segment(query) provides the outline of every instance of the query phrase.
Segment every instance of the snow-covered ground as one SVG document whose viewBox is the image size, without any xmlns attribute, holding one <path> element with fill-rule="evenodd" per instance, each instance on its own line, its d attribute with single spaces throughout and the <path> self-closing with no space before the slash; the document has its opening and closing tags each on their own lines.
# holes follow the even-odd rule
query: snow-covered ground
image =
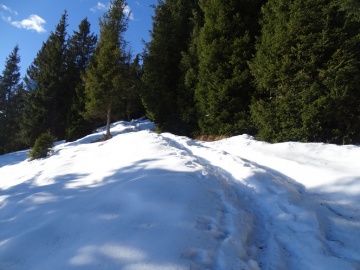
<svg viewBox="0 0 360 270">
<path fill-rule="evenodd" d="M 136 270 L 214 269 L 219 270 L 244 269 L 342 269 L 360 269 L 360 147 L 296 143 L 267 144 L 245 135 L 214 142 L 201 142 L 167 133 L 157 134 L 151 131 L 152 125 L 149 121 L 116 122 L 112 126 L 113 138 L 105 142 L 91 143 L 102 136 L 101 131 L 71 143 L 60 142 L 55 146 L 53 155 L 48 158 L 29 162 L 25 151 L 0 156 L 0 269 L 113 269 Z"/>
</svg>

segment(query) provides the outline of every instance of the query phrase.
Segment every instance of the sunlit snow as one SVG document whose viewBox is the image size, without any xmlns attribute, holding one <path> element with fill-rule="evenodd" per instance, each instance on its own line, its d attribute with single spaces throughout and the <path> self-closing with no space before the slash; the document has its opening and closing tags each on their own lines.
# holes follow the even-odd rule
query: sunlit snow
<svg viewBox="0 0 360 270">
<path fill-rule="evenodd" d="M 167 133 L 159 134 L 152 131 L 154 125 L 145 119 L 129 122 L 117 122 L 112 125 L 113 139 L 103 142 L 93 142 L 102 137 L 102 129 L 78 141 L 57 143 L 51 156 L 40 160 L 28 161 L 28 150 L 0 156 L 0 269 L 75 269 L 173 270 L 192 269 L 213 269 L 220 270 L 243 269 L 342 269 L 360 269 L 360 146 L 340 146 L 317 143 L 288 143 L 271 144 L 258 141 L 246 134 L 214 142 L 203 142 Z"/>
</svg>

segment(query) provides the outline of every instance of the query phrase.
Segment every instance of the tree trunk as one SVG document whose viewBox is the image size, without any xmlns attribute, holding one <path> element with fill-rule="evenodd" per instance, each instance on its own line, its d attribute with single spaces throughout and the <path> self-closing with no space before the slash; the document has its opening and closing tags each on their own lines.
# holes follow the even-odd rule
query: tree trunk
<svg viewBox="0 0 360 270">
<path fill-rule="evenodd" d="M 110 133 L 111 116 L 111 104 L 109 104 L 107 114 L 106 132 L 105 136 L 105 140 L 107 140 L 111 138 L 112 137 Z"/>
</svg>

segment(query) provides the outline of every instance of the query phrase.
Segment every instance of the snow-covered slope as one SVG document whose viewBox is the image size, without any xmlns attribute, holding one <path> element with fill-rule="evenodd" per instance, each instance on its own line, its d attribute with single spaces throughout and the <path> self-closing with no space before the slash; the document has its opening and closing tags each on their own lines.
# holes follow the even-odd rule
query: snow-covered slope
<svg viewBox="0 0 360 270">
<path fill-rule="evenodd" d="M 294 143 L 268 144 L 245 135 L 208 143 L 166 133 L 158 134 L 151 131 L 152 125 L 149 121 L 116 122 L 112 127 L 113 138 L 107 142 L 90 143 L 103 135 L 99 132 L 72 143 L 58 142 L 51 157 L 28 162 L 26 151 L 0 156 L 0 269 L 128 269 L 132 270 L 167 269 L 360 269 L 360 147 Z"/>
</svg>

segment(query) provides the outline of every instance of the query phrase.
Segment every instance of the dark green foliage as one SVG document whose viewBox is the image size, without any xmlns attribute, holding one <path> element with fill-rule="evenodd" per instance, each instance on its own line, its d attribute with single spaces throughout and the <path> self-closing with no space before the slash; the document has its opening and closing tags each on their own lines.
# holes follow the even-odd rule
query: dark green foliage
<svg viewBox="0 0 360 270">
<path fill-rule="evenodd" d="M 21 114 L 20 131 L 21 141 L 28 147 L 34 144 L 37 137 L 42 133 L 46 131 L 45 118 L 46 111 L 43 99 L 42 93 L 36 89 L 26 91 L 24 97 L 24 106 Z M 27 81 L 27 78 L 24 79 Z"/>
<path fill-rule="evenodd" d="M 20 60 L 19 51 L 19 47 L 15 45 L 15 48 L 6 60 L 5 68 L 0 77 L 0 154 L 18 150 L 22 148 L 22 145 L 18 133 L 19 128 L 21 111 L 23 106 L 24 93 L 23 86 L 20 82 L 20 69 L 19 64 Z"/>
<path fill-rule="evenodd" d="M 48 132 L 43 133 L 36 139 L 34 144 L 29 153 L 29 157 L 31 161 L 32 160 L 47 157 L 50 153 L 56 139 L 50 132 L 51 131 L 46 131 Z"/>
<path fill-rule="evenodd" d="M 198 52 L 199 47 L 198 45 L 200 29 L 202 28 L 204 22 L 203 13 L 199 6 L 195 5 L 193 9 L 192 24 L 192 30 L 190 38 L 190 42 L 186 51 L 182 52 L 182 57 L 180 65 L 183 76 L 182 76 L 180 84 L 181 85 L 180 89 L 182 89 L 181 94 L 181 99 L 179 103 L 180 112 L 181 120 L 185 123 L 189 130 L 184 134 L 195 136 L 199 134 L 198 117 L 198 110 L 197 105 L 195 101 L 195 93 L 196 87 L 198 83 L 199 65 Z"/>
<path fill-rule="evenodd" d="M 252 79 L 247 62 L 251 59 L 254 50 L 255 36 L 258 31 L 258 17 L 260 13 L 261 1 L 241 1 L 237 0 L 227 1 L 204 1 L 200 1 L 200 6 L 204 14 L 204 24 L 200 31 L 198 41 L 198 49 L 199 69 L 198 82 L 196 88 L 196 99 L 199 110 L 199 124 L 201 128 L 201 133 L 209 135 L 232 135 L 251 131 L 249 107 L 252 93 L 254 90 L 251 84 Z"/>
<path fill-rule="evenodd" d="M 67 124 L 65 138 L 68 141 L 72 141 L 80 138 L 90 133 L 93 128 L 93 124 L 84 118 L 83 114 L 85 110 L 85 88 L 81 77 L 89 63 L 96 45 L 97 39 L 95 35 L 90 33 L 90 24 L 86 18 L 80 22 L 79 31 L 75 31 L 68 41 L 68 58 L 67 63 L 69 87 L 72 96 L 71 101 L 71 107 L 67 116 Z"/>
<path fill-rule="evenodd" d="M 141 98 L 141 83 L 142 69 L 140 65 L 140 55 L 136 55 L 136 56 L 132 62 L 129 66 L 128 75 L 128 85 L 125 89 L 125 93 L 122 97 L 124 110 L 121 110 L 120 118 L 130 121 L 130 120 L 139 118 L 145 115 L 145 110 L 142 103 Z"/>
<path fill-rule="evenodd" d="M 160 131 L 167 131 L 179 134 L 188 134 L 192 132 L 191 121 L 189 111 L 193 110 L 193 96 L 184 86 L 184 70 L 181 69 L 182 53 L 188 50 L 193 24 L 192 18 L 193 14 L 192 11 L 197 5 L 196 1 L 190 0 L 168 0 L 164 1 L 159 1 L 155 9 L 155 15 L 153 18 L 153 26 L 151 34 L 152 40 L 148 45 L 145 53 L 142 80 L 144 88 L 142 93 L 143 101 L 148 117 L 154 121 Z"/>
<path fill-rule="evenodd" d="M 69 111 L 72 97 L 69 86 L 69 80 L 67 66 L 67 47 L 66 40 L 67 14 L 65 11 L 56 27 L 55 32 L 51 32 L 49 37 L 42 47 L 34 61 L 27 71 L 27 80 L 31 80 L 36 82 L 38 87 L 30 91 L 25 103 L 25 109 L 23 115 L 22 132 L 25 143 L 33 144 L 35 138 L 48 129 L 57 137 L 62 140 L 65 136 L 65 132 L 68 112 Z"/>
<path fill-rule="evenodd" d="M 251 108 L 253 119 L 259 130 L 259 135 L 261 139 L 272 141 L 285 141 L 289 140 L 304 141 L 324 141 L 340 143 L 358 142 L 360 129 L 359 120 L 359 84 L 359 65 L 360 61 L 359 46 L 359 23 L 356 18 L 337 1 L 327 1 L 274 0 L 268 2 L 263 9 L 262 31 L 258 42 L 256 55 L 251 65 L 257 88 L 257 93 Z"/>
</svg>

